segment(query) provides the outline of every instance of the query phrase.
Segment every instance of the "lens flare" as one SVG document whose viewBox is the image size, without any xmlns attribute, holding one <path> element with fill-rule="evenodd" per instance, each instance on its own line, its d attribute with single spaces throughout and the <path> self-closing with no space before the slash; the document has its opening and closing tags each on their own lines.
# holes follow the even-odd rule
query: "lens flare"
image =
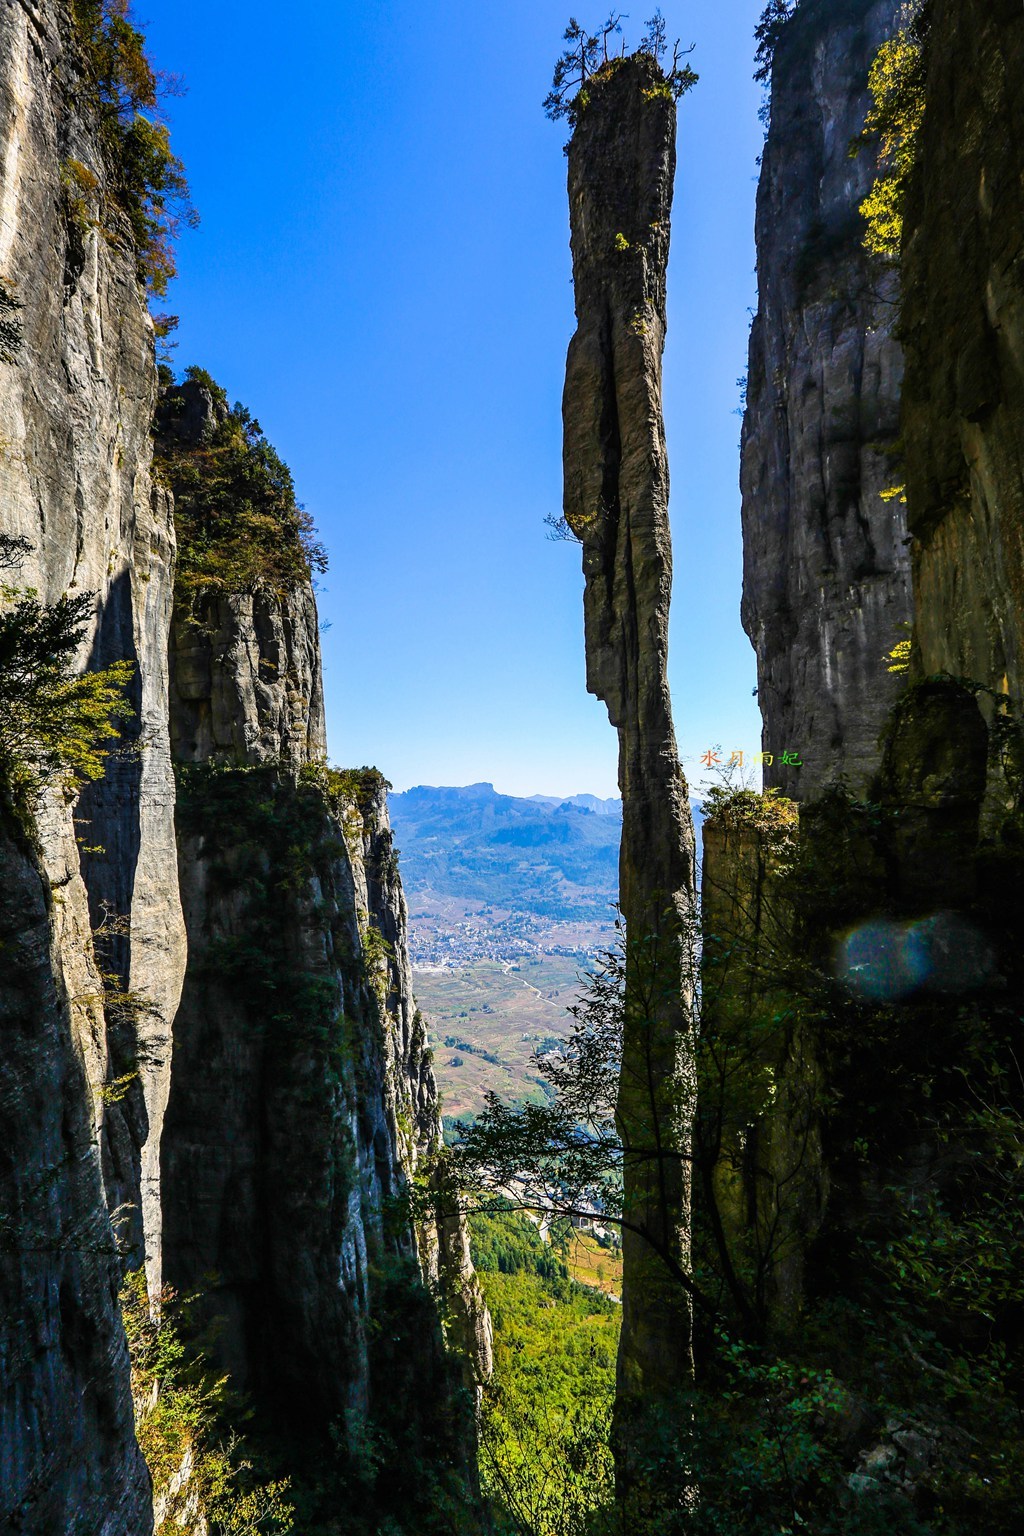
<svg viewBox="0 0 1024 1536">
<path fill-rule="evenodd" d="M 836 957 L 835 976 L 854 994 L 877 1001 L 897 1001 L 919 991 L 953 994 L 972 990 L 985 984 L 993 972 L 993 953 L 986 939 L 968 920 L 958 914 L 940 913 L 911 922 L 895 922 L 878 919 L 853 929 L 840 942 Z"/>
</svg>

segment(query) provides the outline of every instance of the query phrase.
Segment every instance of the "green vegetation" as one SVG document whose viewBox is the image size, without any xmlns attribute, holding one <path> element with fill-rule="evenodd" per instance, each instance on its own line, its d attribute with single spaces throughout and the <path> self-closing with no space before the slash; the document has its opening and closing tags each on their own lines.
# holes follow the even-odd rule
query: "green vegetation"
<svg viewBox="0 0 1024 1536">
<path fill-rule="evenodd" d="M 71 795 L 85 782 L 101 778 L 120 726 L 134 714 L 125 693 L 135 670 L 131 662 L 118 662 L 100 671 L 76 673 L 73 660 L 92 617 L 94 597 L 86 592 L 45 606 L 30 589 L 0 585 L 0 779 L 18 803 L 29 807 L 44 786 L 55 784 Z M 0 534 L 0 571 L 18 565 L 31 548 L 26 540 Z"/>
<path fill-rule="evenodd" d="M 611 1484 L 609 1433 L 614 1384 L 614 1368 L 621 1309 L 599 1293 L 571 1283 L 556 1248 L 543 1242 L 534 1223 L 518 1213 L 491 1211 L 471 1219 L 472 1253 L 495 1328 L 495 1373 L 485 1392 L 481 1428 L 480 1464 L 484 1491 L 490 1503 L 497 1536 L 562 1536 L 586 1530 L 591 1516 L 609 1499 Z"/>
<path fill-rule="evenodd" d="M 755 29 L 755 70 L 754 79 L 766 86 L 770 84 L 775 52 L 786 25 L 796 8 L 796 0 L 769 0 Z"/>
<path fill-rule="evenodd" d="M 230 1390 L 227 1378 L 218 1378 L 202 1355 L 189 1352 L 184 1344 L 182 1322 L 188 1310 L 168 1287 L 164 1289 L 155 1308 L 151 1306 L 143 1269 L 128 1274 L 119 1297 L 131 1361 L 131 1380 L 138 1442 L 152 1477 L 155 1504 L 164 1512 L 156 1530 L 169 1532 L 201 1515 L 209 1522 L 210 1536 L 287 1536 L 294 1528 L 287 1481 L 262 1481 L 247 1456 L 245 1445 L 231 1426 L 244 1417 L 244 1405 Z"/>
<path fill-rule="evenodd" d="M 185 396 L 172 388 L 166 392 L 160 406 L 156 467 L 174 493 L 178 556 L 175 592 L 189 611 L 202 594 L 221 592 L 234 594 L 264 588 L 280 594 L 310 580 L 312 572 L 326 570 L 326 553 L 314 537 L 312 517 L 297 503 L 291 473 L 264 435 L 259 424 L 240 403 L 229 408 L 226 394 L 203 369 L 188 368 L 185 379 L 207 389 L 213 399 L 216 422 L 211 434 L 200 442 L 182 442 L 173 432 L 174 421 L 186 407 Z"/>
<path fill-rule="evenodd" d="M 376 801 L 381 800 L 392 786 L 376 768 L 365 766 L 359 769 L 338 769 L 323 762 L 305 765 L 300 771 L 299 783 L 314 785 L 319 788 L 333 808 L 339 812 L 353 805 L 362 814 L 366 813 Z"/>
<path fill-rule="evenodd" d="M 619 54 L 615 54 L 612 39 L 622 36 L 623 14 L 612 12 L 604 24 L 591 34 L 572 17 L 562 37 L 567 46 L 556 62 L 551 89 L 543 104 L 546 115 L 552 120 L 567 119 L 573 130 L 589 103 L 592 87 L 611 76 L 626 56 L 626 40 L 621 41 Z M 676 41 L 671 66 L 664 70 L 662 80 L 646 94 L 650 96 L 662 95 L 676 100 L 695 85 L 699 77 L 682 59 L 686 56 Z M 649 20 L 636 52 L 649 54 L 662 68 L 668 49 L 664 18 L 659 8 Z"/>
<path fill-rule="evenodd" d="M 182 164 L 171 150 L 167 126 L 159 121 L 159 99 L 162 82 L 149 61 L 142 35 L 132 23 L 129 0 L 73 0 L 72 10 L 80 42 L 86 78 L 99 121 L 108 189 L 129 223 L 137 255 L 139 276 L 151 294 L 162 295 L 175 274 L 174 243 L 182 224 L 192 226 L 197 222 Z M 94 173 L 82 168 L 88 175 L 98 188 Z"/>
<path fill-rule="evenodd" d="M 896 800 L 860 803 L 838 789 L 800 814 L 778 795 L 716 790 L 706 808 L 718 825 L 743 834 L 738 905 L 717 907 L 728 928 L 706 935 L 693 1150 L 694 1250 L 688 1272 L 666 1267 L 694 1304 L 697 1377 L 666 1413 L 629 1422 L 631 1482 L 620 1500 L 584 1517 L 535 1502 L 515 1511 L 515 1530 L 638 1532 L 669 1536 L 770 1536 L 807 1529 L 828 1536 L 1009 1536 L 1018 1524 L 1017 1495 L 1023 1476 L 1019 1324 L 1024 1311 L 1024 1100 L 1018 1061 L 1021 813 L 1012 811 L 996 842 L 979 848 L 977 896 L 963 914 L 999 955 L 1006 989 L 947 983 L 939 975 L 891 998 L 845 982 L 835 960 L 838 939 L 876 921 L 907 922 L 908 901 L 893 852 L 946 833 L 903 826 L 910 812 Z M 617 1197 L 624 1155 L 658 1151 L 623 1147 L 614 1124 L 625 967 L 613 954 L 581 1006 L 564 1056 L 547 1070 L 557 1094 L 551 1105 L 513 1110 L 493 1100 L 450 1150 L 452 1173 L 471 1199 L 514 1184 L 529 1207 L 565 1216 L 593 1199 L 611 1226 L 622 1219 Z M 950 679 L 909 691 L 886 757 L 892 784 L 904 782 L 889 759 L 970 691 Z M 513 1455 L 503 1476 L 515 1487 Z"/>
<path fill-rule="evenodd" d="M 925 112 L 925 42 L 928 12 L 919 7 L 913 20 L 882 45 L 872 65 L 868 81 L 872 101 L 863 132 L 851 147 L 854 154 L 865 144 L 878 143 L 880 172 L 860 210 L 866 222 L 864 245 L 870 253 L 895 263 L 899 259 L 903 228 L 903 211 L 909 178 L 916 159 L 918 139 Z"/>
</svg>

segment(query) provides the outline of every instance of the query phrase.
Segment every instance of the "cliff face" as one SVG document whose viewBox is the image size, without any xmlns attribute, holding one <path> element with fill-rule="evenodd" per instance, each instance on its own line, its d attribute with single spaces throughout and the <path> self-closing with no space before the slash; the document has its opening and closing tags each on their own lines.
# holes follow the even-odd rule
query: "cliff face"
<svg viewBox="0 0 1024 1536">
<path fill-rule="evenodd" d="M 809 1485 L 785 1492 L 785 1511 L 838 1528 L 1012 1531 L 1019 1522 L 1019 1301 L 998 1305 L 980 1267 L 964 1280 L 951 1252 L 991 1252 L 1017 1273 L 1020 1223 L 1007 1223 L 1000 1190 L 1017 1211 L 1021 1184 L 1005 1159 L 1002 1126 L 1018 1147 L 1024 1105 L 1014 1068 L 1024 983 L 1020 962 L 1022 818 L 1019 721 L 985 690 L 1017 697 L 1023 411 L 1018 342 L 1021 229 L 1020 69 L 1024 27 L 1015 8 L 938 0 L 925 8 L 925 112 L 906 204 L 898 286 L 907 364 L 901 387 L 894 344 L 858 285 L 870 273 L 856 253 L 866 166 L 838 173 L 838 148 L 857 132 L 870 53 L 898 18 L 896 7 L 803 2 L 786 25 L 775 57 L 772 122 L 758 209 L 760 309 L 751 344 L 751 393 L 744 438 L 745 621 L 758 649 L 766 748 L 829 714 L 832 752 L 816 760 L 814 740 L 791 741 L 806 761 L 799 775 L 765 774 L 800 795 L 800 808 L 748 792 L 723 797 L 705 826 L 702 1042 L 720 1075 L 702 1074 L 697 1153 L 714 1149 L 709 1188 L 721 1226 L 710 1243 L 731 1314 L 775 1357 L 829 1373 L 844 1405 L 825 1434 L 834 1463 L 826 1501 Z M 891 442 L 898 394 L 905 442 L 915 638 L 910 676 L 886 677 L 882 656 L 896 638 L 879 616 L 896 614 L 908 572 L 881 559 L 899 551 L 863 422 L 880 417 Z M 849 221 L 849 240 L 812 248 L 811 303 L 796 304 L 795 214 L 820 207 L 825 195 L 836 233 Z M 824 548 L 852 548 L 859 537 L 879 558 L 833 590 L 820 583 Z M 947 1399 L 934 1383 L 986 1371 L 981 1388 Z M 893 362 L 885 391 L 867 365 L 872 352 Z M 972 1458 L 1007 1467 L 1007 1476 L 975 1480 Z M 773 367 L 778 426 L 770 426 L 766 385 Z M 834 363 L 835 316 L 849 368 Z M 791 818 L 788 849 L 778 840 L 778 816 Z M 709 1394 L 723 1365 L 710 1348 Z M 764 1400 L 752 1391 L 746 1408 L 753 1422 Z"/>
<path fill-rule="evenodd" d="M 743 624 L 757 652 L 759 695 L 764 722 L 765 783 L 805 800 L 840 776 L 860 791 L 878 764 L 878 738 L 897 689 L 883 662 L 912 616 L 904 505 L 880 495 L 903 479 L 894 452 L 898 435 L 902 358 L 894 337 L 898 281 L 866 256 L 859 207 L 877 172 L 869 149 L 851 159 L 848 146 L 865 125 L 868 69 L 879 46 L 896 29 L 900 0 L 803 0 L 783 32 L 774 59 L 770 126 L 762 163 L 756 214 L 758 309 L 751 331 L 741 465 L 744 559 Z M 782 766 L 783 751 L 799 754 L 803 767 Z"/>
<path fill-rule="evenodd" d="M 424 1282 L 448 1291 L 469 1385 L 490 1371 L 490 1325 L 465 1254 L 465 1229 L 417 1228 L 402 1210 L 418 1164 L 440 1144 L 439 1103 L 423 1025 L 412 998 L 405 904 L 387 815 L 386 784 L 376 772 L 339 773 L 326 769 L 316 603 L 308 581 L 285 589 L 181 594 L 173 625 L 171 725 L 179 776 L 178 830 L 180 882 L 189 943 L 188 969 L 175 1028 L 171 1095 L 163 1149 L 165 1273 L 177 1291 L 202 1290 L 201 1313 L 217 1324 L 216 1359 L 259 1405 L 259 1426 L 295 1448 L 303 1432 L 323 1450 L 327 1424 L 346 1417 L 351 1455 L 358 1435 L 388 1434 L 397 1449 L 378 1493 L 393 1510 L 409 1512 L 419 1498 L 424 1455 L 449 1468 L 467 1465 L 470 1423 L 456 1412 L 459 1365 L 445 1350 L 438 1312 Z M 165 395 L 159 415 L 161 453 L 167 446 L 167 423 L 201 475 L 219 402 L 203 386 L 188 382 Z M 169 474 L 185 475 L 193 465 L 168 458 Z"/>
<path fill-rule="evenodd" d="M 1024 461 L 1021 450 L 1021 422 L 1024 417 L 1024 255 L 1021 237 L 1020 200 L 1024 122 L 1024 18 L 1010 0 L 981 4 L 935 0 L 927 47 L 926 107 L 904 221 L 902 326 L 907 352 L 904 422 L 907 488 L 918 611 L 914 633 L 924 674 L 948 671 L 1009 695 L 1019 708 L 1024 684 Z"/>
<path fill-rule="evenodd" d="M 79 661 L 93 667 L 121 657 L 134 662 L 135 754 L 113 762 L 107 778 L 72 807 L 54 795 L 38 811 L 41 866 L 10 848 L 5 860 L 4 892 L 22 891 L 26 905 L 10 912 L 29 981 L 7 967 L 0 982 L 4 1008 L 23 1020 L 21 1045 L 5 1051 L 3 1072 L 12 1112 L 9 1147 L 20 1147 L 0 1194 L 5 1213 L 31 1206 L 48 1239 L 23 1249 L 7 1277 L 16 1287 L 3 1310 L 11 1332 L 2 1360 L 6 1470 L 0 1523 L 39 1533 L 71 1528 L 74 1517 L 97 1532 L 146 1531 L 148 1484 L 135 1447 L 127 1391 L 127 1361 L 115 1305 L 119 1271 L 107 1211 L 117 1209 L 125 1256 L 159 1273 L 158 1158 L 169 1063 L 168 1039 L 184 966 L 184 936 L 178 899 L 167 717 L 167 649 L 174 540 L 168 500 L 151 483 L 151 422 L 156 383 L 152 333 L 124 220 L 111 197 L 68 8 L 6 0 L 0 12 L 0 278 L 20 304 L 21 345 L 0 368 L 0 438 L 4 458 L 0 526 L 33 546 L 10 580 L 52 602 L 65 592 L 95 592 L 97 609 Z M 139 1006 L 105 1008 L 105 994 L 132 998 Z M 109 936 L 96 962 L 92 932 L 102 926 Z M 84 168 L 80 189 L 72 196 L 69 167 Z M 101 1091 L 118 1077 L 126 1080 L 117 1092 Z M 20 1077 L 30 1066 L 36 1087 Z"/>
<path fill-rule="evenodd" d="M 315 601 L 308 581 L 195 579 L 172 618 L 176 555 L 171 493 L 152 465 L 158 369 L 130 221 L 115 197 L 81 39 L 67 5 L 4 0 L 0 9 L 0 531 L 30 547 L 2 582 L 53 604 L 65 593 L 95 593 L 95 612 L 75 662 L 84 670 L 130 661 L 133 718 L 103 777 L 72 802 L 52 788 L 30 813 L 0 799 L 0 1017 L 5 1025 L 0 1077 L 6 1141 L 0 1164 L 0 1527 L 32 1536 L 80 1529 L 101 1536 L 143 1536 L 154 1525 L 150 1479 L 136 1442 L 119 1290 L 125 1271 L 145 1261 L 151 1287 L 217 1275 L 206 1310 L 228 1318 L 222 1353 L 261 1404 L 291 1415 L 292 1448 L 312 1421 L 306 1460 L 315 1464 L 336 1418 L 353 1413 L 342 1450 L 366 1482 L 370 1443 L 393 1446 L 372 1511 L 402 1519 L 431 1501 L 447 1468 L 471 1485 L 472 1416 L 460 1412 L 460 1363 L 444 1346 L 436 1295 L 445 1292 L 471 1388 L 489 1368 L 489 1331 L 460 1223 L 415 1225 L 403 1200 L 418 1161 L 440 1141 L 436 1087 L 411 991 L 402 897 L 380 776 L 327 774 L 325 740 Z M 247 417 L 237 452 L 255 445 L 273 497 L 291 513 L 292 561 L 316 560 L 285 469 Z M 187 385 L 184 418 L 158 421 L 161 445 L 216 424 L 220 398 Z M 176 841 L 171 735 L 181 771 Z M 186 556 L 206 546 L 187 522 Z M 185 1494 L 200 1531 L 199 1492 Z M 179 866 L 189 930 L 188 976 Z M 161 1145 L 168 1096 L 172 1137 Z M 173 1480 L 188 1483 L 188 1456 Z"/>
<path fill-rule="evenodd" d="M 604 701 L 619 736 L 619 782 L 623 803 L 619 898 L 627 929 L 626 1018 L 617 1120 L 626 1150 L 623 1313 L 619 1366 L 619 1405 L 653 1404 L 679 1389 L 689 1373 L 689 1319 L 685 1293 L 671 1277 L 669 1265 L 686 1257 L 688 1208 L 686 1084 L 692 1055 L 689 1012 L 688 936 L 694 898 L 694 838 L 686 784 L 679 766 L 666 675 L 671 566 L 667 467 L 661 399 L 661 372 L 665 330 L 665 279 L 675 158 L 675 104 L 654 58 L 642 53 L 615 63 L 594 77 L 569 148 L 568 174 L 577 329 L 569 348 L 563 404 L 564 517 L 582 545 L 588 689 Z"/>
<path fill-rule="evenodd" d="M 309 582 L 270 592 L 261 586 L 241 591 L 208 591 L 176 607 L 170 657 L 171 673 L 170 706 L 175 759 L 180 762 L 220 761 L 234 764 L 276 761 L 293 770 L 327 755 L 317 613 Z M 163 396 L 157 422 L 160 444 L 165 451 L 202 452 L 227 414 L 226 405 L 201 383 L 187 381 Z"/>
<path fill-rule="evenodd" d="M 402 892 L 396 883 L 383 780 L 368 774 L 327 798 L 315 780 L 296 783 L 272 768 L 183 773 L 179 813 L 182 889 L 190 939 L 189 968 L 176 1025 L 172 1089 L 164 1151 L 164 1225 L 168 1279 L 181 1291 L 203 1286 L 206 1313 L 227 1320 L 217 1351 L 238 1386 L 256 1388 L 289 1418 L 322 1423 L 347 1409 L 368 1410 L 371 1386 L 369 1328 L 393 1267 L 416 1258 L 414 1234 L 396 1207 L 420 1154 L 433 1148 L 438 1129 L 437 1098 L 422 1023 L 411 1007 Z M 444 1396 L 443 1366 L 436 1337 L 405 1342 L 424 1351 L 433 1394 Z"/>
<path fill-rule="evenodd" d="M 3 1047 L 0 1104 L 5 1129 L 0 1171 L 0 1263 L 2 1394 L 0 1401 L 0 1522 L 5 1530 L 43 1534 L 80 1529 L 127 1536 L 146 1531 L 150 1522 L 148 1474 L 135 1443 L 126 1346 L 117 1301 L 122 1265 L 108 1213 L 96 1148 L 96 1119 L 102 1111 L 97 1079 L 86 1074 L 97 1065 L 85 1029 L 102 1029 L 102 1013 L 73 1002 L 74 967 L 67 965 L 55 921 L 62 893 L 52 889 L 38 856 L 6 816 L 0 834 L 0 949 L 5 957 L 0 1006 Z"/>
</svg>

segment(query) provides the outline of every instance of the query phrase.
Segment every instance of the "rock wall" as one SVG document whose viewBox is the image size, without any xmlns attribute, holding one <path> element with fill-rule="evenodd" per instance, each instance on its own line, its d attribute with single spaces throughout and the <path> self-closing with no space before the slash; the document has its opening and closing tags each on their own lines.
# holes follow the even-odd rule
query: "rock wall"
<svg viewBox="0 0 1024 1536">
<path fill-rule="evenodd" d="M 68 6 L 5 0 L 0 12 L 0 279 L 20 307 L 21 344 L 0 368 L 0 528 L 29 540 L 33 550 L 8 579 L 52 602 L 65 592 L 94 592 L 97 613 L 81 649 L 83 666 L 124 658 L 135 662 L 133 754 L 112 763 L 107 779 L 71 806 L 51 796 L 37 814 L 41 866 L 53 896 L 38 891 L 39 867 L 15 854 L 7 872 L 35 914 L 18 943 L 54 958 L 50 982 L 36 971 L 34 1001 L 8 969 L 0 981 L 3 1007 L 38 1010 L 32 1069 L 59 1097 L 17 1087 L 24 1060 L 6 1052 L 2 1071 L 20 1116 L 9 1132 L 24 1161 L 0 1191 L 4 1211 L 17 1211 L 35 1172 L 50 1191 L 44 1224 L 70 1246 L 67 1254 L 29 1249 L 8 1276 L 20 1291 L 4 1308 L 17 1340 L 4 1356 L 1 1387 L 11 1432 L 0 1522 L 30 1533 L 69 1529 L 73 1508 L 91 1531 L 138 1533 L 147 1530 L 147 1478 L 137 1456 L 129 1408 L 126 1353 L 117 1325 L 116 1292 L 121 1262 L 146 1259 L 154 1281 L 159 1274 L 159 1139 L 168 1083 L 168 1039 L 184 966 L 184 934 L 178 898 L 167 716 L 167 653 L 174 540 L 169 499 L 152 485 L 150 431 L 156 388 L 153 336 L 125 220 L 107 193 L 107 176 Z M 120 1259 L 112 1252 L 108 1209 L 119 1211 Z M 97 963 L 91 931 L 103 926 L 110 937 Z M 104 1008 L 110 993 L 136 999 L 137 1007 Z M 122 1095 L 101 1090 L 119 1076 L 128 1080 Z"/>
<path fill-rule="evenodd" d="M 675 102 L 654 57 L 640 53 L 606 67 L 592 80 L 569 147 L 568 179 L 577 328 L 569 347 L 563 403 L 564 517 L 583 548 L 587 688 L 604 701 L 619 736 L 619 782 L 623 803 L 619 898 L 627 929 L 626 1021 L 617 1119 L 626 1149 L 623 1318 L 618 1370 L 620 1418 L 627 1404 L 653 1406 L 684 1384 L 691 1366 L 687 1294 L 672 1276 L 671 1264 L 684 1262 L 688 1243 L 687 1111 L 685 1088 L 692 1066 L 688 948 L 694 900 L 694 836 L 686 784 L 678 760 L 666 673 L 671 561 L 661 375 L 665 330 L 665 286 L 675 159 Z"/>
<path fill-rule="evenodd" d="M 117 1302 L 123 1262 L 107 1210 L 96 1143 L 98 1118 L 102 1115 L 95 1032 L 102 1038 L 102 1012 L 73 1000 L 89 982 L 96 996 L 96 976 L 83 976 L 82 950 L 68 945 L 68 928 L 61 911 L 65 891 L 52 887 L 41 858 L 7 811 L 0 813 L 0 951 L 4 957 L 0 1010 L 3 1050 L 0 1096 L 4 1133 L 0 1170 L 0 1528 L 41 1536 L 78 1529 L 115 1536 L 136 1536 L 150 1528 L 149 1477 L 135 1442 L 126 1345 Z"/>
<path fill-rule="evenodd" d="M 422 1022 L 413 1008 L 408 980 L 404 900 L 396 880 L 383 781 L 372 774 L 328 797 L 315 781 L 297 783 L 274 767 L 184 773 L 179 811 L 182 889 L 190 939 L 189 969 L 176 1025 L 171 1097 L 164 1148 L 166 1273 L 180 1291 L 203 1288 L 206 1314 L 224 1320 L 216 1352 L 238 1387 L 255 1389 L 291 1417 L 323 1424 L 347 1410 L 370 1411 L 370 1328 L 387 1267 L 416 1258 L 415 1233 L 395 1208 L 420 1157 L 435 1146 L 438 1128 L 437 1097 Z M 436 1397 L 444 1393 L 439 1334 L 406 1345 L 423 1349 Z"/>
<path fill-rule="evenodd" d="M 309 581 L 292 588 L 182 594 L 173 623 L 171 729 L 179 780 L 178 831 L 180 882 L 189 942 L 188 970 L 175 1026 L 171 1094 L 163 1152 L 165 1273 L 178 1292 L 202 1291 L 201 1314 L 216 1327 L 215 1359 L 258 1405 L 257 1432 L 274 1438 L 300 1473 L 312 1455 L 329 1456 L 327 1425 L 345 1421 L 349 1457 L 362 1437 L 386 1433 L 393 1448 L 376 1495 L 401 1516 L 423 1499 L 423 1457 L 471 1477 L 472 1417 L 457 1410 L 460 1378 L 473 1390 L 490 1373 L 490 1323 L 472 1271 L 462 1222 L 412 1221 L 404 1203 L 418 1165 L 440 1146 L 439 1102 L 423 1023 L 413 1002 L 405 904 L 387 813 L 386 782 L 372 770 L 347 773 L 327 770 L 316 603 Z M 162 445 L 169 429 L 199 467 L 219 403 L 203 385 L 188 381 L 165 394 L 158 417 Z M 427 1287 L 445 1293 L 452 1324 L 447 1352 L 437 1306 Z"/>
<path fill-rule="evenodd" d="M 233 764 L 278 761 L 292 769 L 325 758 L 327 751 L 317 611 L 312 587 L 307 583 L 272 592 L 260 587 L 240 592 L 211 591 L 176 607 L 170 657 L 171 673 L 170 708 L 176 760 L 183 762 L 221 761 Z M 203 383 L 187 380 L 162 394 L 157 415 L 158 446 L 188 451 L 203 449 L 227 408 Z"/>
<path fill-rule="evenodd" d="M 901 0 L 802 0 L 777 45 L 772 78 L 770 126 L 763 155 L 756 214 L 758 310 L 751 330 L 741 464 L 744 564 L 742 621 L 757 653 L 759 696 L 764 721 L 765 783 L 805 800 L 839 776 L 860 791 L 878 764 L 878 738 L 898 686 L 883 661 L 912 615 L 904 505 L 880 494 L 903 481 L 897 449 L 902 357 L 894 337 L 899 281 L 865 255 L 859 206 L 877 173 L 874 155 L 866 149 L 852 159 L 848 147 L 865 125 L 868 68 L 881 42 L 895 31 Z M 798 753 L 802 767 L 783 766 L 784 751 Z"/>
<path fill-rule="evenodd" d="M 52 791 L 30 815 L 0 804 L 0 1010 L 5 1040 L 0 1069 L 7 1147 L 0 1161 L 0 1527 L 31 1536 L 81 1529 L 100 1536 L 144 1536 L 153 1526 L 150 1480 L 135 1440 L 126 1342 L 117 1300 L 124 1272 L 145 1260 L 151 1286 L 218 1274 L 207 1309 L 229 1317 L 222 1350 L 243 1383 L 293 1409 L 294 1435 L 315 1416 L 325 1445 L 329 1421 L 355 1412 L 349 1456 L 358 1454 L 358 1414 L 368 1415 L 394 1450 L 381 1515 L 404 1515 L 431 1496 L 424 1468 L 454 1468 L 472 1484 L 472 1416 L 460 1412 L 460 1361 L 445 1348 L 434 1286 L 447 1292 L 472 1387 L 489 1368 L 489 1322 L 475 1286 L 462 1224 L 415 1227 L 402 1201 L 418 1162 L 440 1139 L 436 1086 L 411 993 L 403 901 L 379 775 L 299 774 L 325 758 L 316 604 L 309 586 L 221 593 L 172 617 L 175 547 L 172 495 L 152 470 L 157 377 L 153 335 L 128 222 L 112 195 L 72 12 L 65 0 L 0 0 L 0 285 L 17 323 L 0 337 L 0 529 L 32 546 L 4 583 L 36 589 L 44 603 L 83 590 L 95 594 L 95 614 L 77 659 L 82 668 L 132 661 L 132 720 L 122 751 L 73 805 Z M 170 733 L 183 775 L 177 840 Z M 189 927 L 188 975 L 179 864 Z M 161 1145 L 168 1097 L 172 1140 Z"/>
<path fill-rule="evenodd" d="M 797 943 L 791 879 L 799 826 L 795 803 L 743 796 L 705 819 L 702 830 L 702 999 L 695 1168 L 701 1189 L 694 1208 L 715 1268 L 725 1270 L 745 1326 L 779 1338 L 798 1329 L 804 1301 L 806 1253 L 817 1235 L 826 1206 L 829 1180 L 822 1153 L 825 1085 L 813 1031 L 790 1006 L 787 984 Z"/>
<path fill-rule="evenodd" d="M 908 357 L 903 409 L 907 491 L 917 607 L 915 634 L 920 670 L 926 675 L 944 671 L 981 683 L 1021 704 L 1024 673 L 1024 465 L 1021 425 L 1024 415 L 1024 243 L 1021 230 L 1020 191 L 1024 165 L 1024 18 L 1012 0 L 934 0 L 927 46 L 926 108 L 904 220 L 902 329 Z"/>
<path fill-rule="evenodd" d="M 1020 725 L 985 689 L 1019 698 L 1021 442 L 1024 408 L 1016 327 L 1021 269 L 1021 20 L 1018 8 L 939 0 L 925 7 L 925 113 L 906 205 L 900 272 L 868 295 L 858 210 L 873 166 L 839 159 L 866 105 L 862 88 L 871 54 L 897 18 L 897 7 L 802 0 L 775 52 L 771 125 L 758 206 L 760 309 L 752 337 L 750 391 L 744 434 L 745 622 L 758 651 L 766 748 L 798 747 L 805 767 L 765 778 L 800 797 L 799 826 L 781 867 L 775 818 L 796 808 L 741 791 L 705 823 L 703 1046 L 743 1061 L 720 1100 L 718 1156 L 708 1183 L 740 1284 L 727 1305 L 769 1347 L 831 1375 L 847 1405 L 829 1433 L 835 1468 L 826 1511 L 842 1528 L 929 1529 L 938 1512 L 955 1531 L 1014 1529 L 1019 1475 L 977 1483 L 970 1462 L 1014 1459 L 1020 1398 L 1017 1317 L 992 1302 L 980 1268 L 960 1292 L 950 1244 L 989 1249 L 1017 1268 L 1017 1234 L 994 1203 L 1007 1178 L 996 1122 L 1021 1126 L 1020 1078 L 998 1093 L 1019 1032 L 1022 814 Z M 901 407 L 914 619 L 911 675 L 886 676 L 881 656 L 900 635 L 885 625 L 909 614 L 907 566 L 875 443 L 894 443 Z M 1008 1366 L 953 1406 L 933 1389 L 942 1372 L 969 1374 L 988 1348 Z M 809 1525 L 825 1511 L 807 1488 L 785 1500 Z M 789 1176 L 775 1154 L 789 1143 L 802 1154 Z M 712 1104 L 702 1077 L 697 1151 Z M 897 319 L 907 361 L 902 384 L 892 323 Z M 978 1334 L 964 1321 L 975 1307 L 987 1320 Z M 880 300 L 900 298 L 887 323 Z"/>
</svg>

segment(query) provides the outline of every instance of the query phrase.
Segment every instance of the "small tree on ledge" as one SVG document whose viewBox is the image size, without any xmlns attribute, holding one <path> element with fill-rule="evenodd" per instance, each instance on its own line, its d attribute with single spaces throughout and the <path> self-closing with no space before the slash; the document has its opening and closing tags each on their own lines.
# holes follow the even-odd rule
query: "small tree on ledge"
<svg viewBox="0 0 1024 1536">
<path fill-rule="evenodd" d="M 623 37 L 617 54 L 609 41 L 622 35 L 623 13 L 611 12 L 602 27 L 592 34 L 572 17 L 562 37 L 567 46 L 556 62 L 551 90 L 543 103 L 546 115 L 553 120 L 567 118 L 574 127 L 588 100 L 586 89 L 587 82 L 626 56 L 626 42 Z M 671 68 L 665 69 L 664 62 L 668 48 L 665 20 L 658 8 L 649 20 L 636 52 L 649 54 L 663 67 L 667 87 L 677 99 L 696 83 L 698 76 L 684 60 L 694 47 L 684 50 L 677 39 L 674 45 Z"/>
</svg>

